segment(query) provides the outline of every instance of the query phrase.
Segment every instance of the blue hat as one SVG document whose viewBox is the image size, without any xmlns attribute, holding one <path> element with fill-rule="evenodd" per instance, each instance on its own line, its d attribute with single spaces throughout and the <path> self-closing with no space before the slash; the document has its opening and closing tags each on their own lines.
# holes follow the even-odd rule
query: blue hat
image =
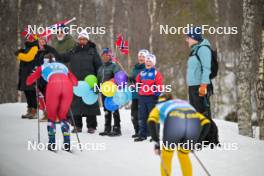
<svg viewBox="0 0 264 176">
<path fill-rule="evenodd" d="M 200 27 L 190 27 L 188 31 L 187 36 L 195 40 L 200 42 L 203 38 L 202 36 L 202 32 Z"/>
<path fill-rule="evenodd" d="M 102 50 L 102 54 L 100 55 L 106 55 L 111 56 L 112 54 L 112 53 L 111 49 L 107 48 L 103 48 Z"/>
</svg>

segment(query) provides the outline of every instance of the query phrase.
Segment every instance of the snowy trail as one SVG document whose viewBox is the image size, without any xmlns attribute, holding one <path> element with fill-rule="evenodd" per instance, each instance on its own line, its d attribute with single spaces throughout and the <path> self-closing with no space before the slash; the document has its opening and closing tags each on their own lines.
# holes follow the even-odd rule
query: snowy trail
<svg viewBox="0 0 264 176">
<path fill-rule="evenodd" d="M 133 134 L 133 128 L 130 119 L 130 111 L 126 110 L 121 110 L 121 114 L 122 136 L 113 138 L 99 136 L 98 133 L 103 130 L 104 120 L 103 114 L 98 119 L 98 129 L 96 134 L 87 134 L 85 127 L 79 137 L 82 143 L 104 144 L 105 150 L 85 150 L 82 152 L 75 150 L 73 155 L 63 151 L 59 151 L 56 154 L 48 151 L 28 151 L 28 141 L 37 141 L 37 120 L 20 119 L 20 115 L 24 112 L 26 105 L 19 103 L 13 104 L 0 104 L 0 176 L 30 175 L 45 175 L 54 176 L 60 174 L 65 176 L 82 175 L 102 176 L 106 175 L 147 176 L 159 176 L 159 157 L 155 156 L 152 150 L 153 146 L 150 142 L 134 143 L 130 136 Z M 258 140 L 240 136 L 237 133 L 237 128 L 236 124 L 220 120 L 216 120 L 220 131 L 220 142 L 226 142 L 237 143 L 239 150 L 232 151 L 210 150 L 206 149 L 201 152 L 197 152 L 197 154 L 213 176 L 232 176 L 236 175 L 243 176 L 262 176 L 264 173 L 264 142 Z M 204 176 L 205 174 L 192 155 L 193 168 L 194 176 Z M 173 161 L 173 175 L 181 175 L 176 154 Z M 46 123 L 41 123 L 41 142 L 47 142 Z M 60 129 L 60 125 L 57 125 L 56 139 L 62 141 L 62 137 Z M 72 140 L 76 141 L 75 133 L 71 135 Z"/>
</svg>

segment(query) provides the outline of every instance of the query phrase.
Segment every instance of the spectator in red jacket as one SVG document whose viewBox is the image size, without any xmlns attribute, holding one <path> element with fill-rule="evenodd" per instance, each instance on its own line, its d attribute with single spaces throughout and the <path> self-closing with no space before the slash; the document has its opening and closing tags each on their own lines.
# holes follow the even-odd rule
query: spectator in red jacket
<svg viewBox="0 0 264 176">
<path fill-rule="evenodd" d="M 163 78 L 161 74 L 161 73 L 157 71 L 155 67 L 156 61 L 156 56 L 152 54 L 148 54 L 146 57 L 145 62 L 145 66 L 146 68 L 138 74 L 136 78 L 137 88 L 139 96 L 138 100 L 139 106 L 139 136 L 134 140 L 135 142 L 140 141 L 146 140 L 148 135 L 147 130 L 147 119 L 150 112 L 153 108 L 157 102 L 158 97 L 162 91 L 163 85 L 162 86 Z"/>
</svg>

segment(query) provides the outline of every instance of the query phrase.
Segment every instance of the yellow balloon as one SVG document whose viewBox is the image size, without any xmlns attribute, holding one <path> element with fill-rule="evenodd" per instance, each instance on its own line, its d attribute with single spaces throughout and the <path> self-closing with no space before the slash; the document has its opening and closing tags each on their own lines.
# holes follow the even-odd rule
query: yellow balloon
<svg viewBox="0 0 264 176">
<path fill-rule="evenodd" d="M 111 81 L 107 81 L 103 83 L 101 87 L 101 91 L 103 95 L 107 97 L 111 97 L 114 96 L 115 92 L 116 94 L 117 89 L 117 85 Z"/>
</svg>

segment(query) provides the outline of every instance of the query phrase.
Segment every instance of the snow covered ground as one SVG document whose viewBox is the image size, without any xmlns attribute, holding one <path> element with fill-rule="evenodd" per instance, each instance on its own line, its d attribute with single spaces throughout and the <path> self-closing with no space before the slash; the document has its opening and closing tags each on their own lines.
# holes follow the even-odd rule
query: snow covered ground
<svg viewBox="0 0 264 176">
<path fill-rule="evenodd" d="M 89 145 L 91 149 L 91 145 L 98 145 L 93 148 L 98 150 L 86 150 L 82 152 L 76 150 L 71 154 L 60 150 L 57 154 L 47 151 L 28 151 L 28 141 L 32 142 L 37 140 L 37 120 L 20 119 L 20 115 L 25 112 L 26 104 L 14 103 L 16 104 L 4 104 L 0 105 L 0 176 L 9 176 L 24 175 L 31 176 L 35 175 L 46 176 L 60 175 L 67 176 L 83 176 L 81 175 L 98 176 L 113 175 L 118 176 L 122 175 L 131 176 L 152 176 L 159 175 L 159 158 L 153 154 L 153 144 L 149 142 L 134 143 L 131 137 L 133 133 L 133 128 L 130 119 L 130 111 L 126 110 L 121 110 L 122 137 L 99 137 L 98 133 L 103 130 L 104 120 L 103 115 L 98 118 L 99 125 L 96 134 L 87 134 L 85 127 L 80 135 L 81 142 Z M 211 150 L 207 149 L 196 153 L 208 169 L 212 176 L 233 176 L 237 175 L 242 176 L 260 176 L 264 175 L 264 142 L 257 140 L 237 135 L 237 128 L 236 124 L 220 120 L 216 120 L 220 131 L 220 142 L 235 143 L 239 149 L 234 151 Z M 193 156 L 191 155 L 193 166 L 193 171 L 195 176 L 205 176 L 204 172 Z M 173 175 L 181 175 L 176 154 L 173 161 Z M 47 142 L 46 123 L 41 123 L 41 142 Z M 60 128 L 58 124 L 56 138 L 62 140 Z M 73 133 L 72 140 L 77 141 Z"/>
</svg>

